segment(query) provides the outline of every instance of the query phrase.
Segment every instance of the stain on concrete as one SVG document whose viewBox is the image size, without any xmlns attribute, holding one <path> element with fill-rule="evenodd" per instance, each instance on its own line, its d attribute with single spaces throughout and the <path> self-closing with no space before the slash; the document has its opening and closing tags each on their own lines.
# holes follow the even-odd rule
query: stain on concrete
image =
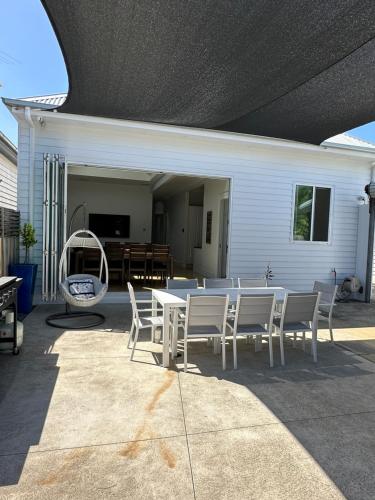
<svg viewBox="0 0 375 500">
<path fill-rule="evenodd" d="M 145 444 L 143 440 L 147 439 L 150 435 L 150 431 L 149 426 L 147 422 L 143 422 L 143 423 L 137 430 L 133 441 L 128 443 L 124 448 L 120 450 L 119 454 L 124 457 L 132 459 L 136 459 L 139 454 L 143 448 Z"/>
<path fill-rule="evenodd" d="M 146 411 L 151 414 L 154 410 L 161 397 L 171 386 L 174 380 L 176 375 L 175 372 L 171 371 L 167 371 L 165 374 L 165 379 L 161 386 L 157 389 L 148 405 L 146 407 Z"/>
<path fill-rule="evenodd" d="M 156 438 L 159 436 L 154 431 L 151 423 L 147 419 L 147 414 L 146 418 L 143 422 L 137 429 L 133 440 L 127 444 L 124 448 L 120 450 L 119 455 L 131 459 L 136 459 L 146 445 L 146 440 Z M 155 392 L 150 402 L 146 405 L 145 409 L 148 415 L 152 415 L 161 397 L 171 386 L 176 376 L 175 372 L 167 371 L 165 374 L 165 379 L 158 389 Z M 174 454 L 165 441 L 161 440 L 159 444 L 160 455 L 169 468 L 175 468 L 177 460 Z"/>
<path fill-rule="evenodd" d="M 177 460 L 175 455 L 169 446 L 165 441 L 161 440 L 159 442 L 159 448 L 161 457 L 169 468 L 175 468 Z"/>
<path fill-rule="evenodd" d="M 71 479 L 71 475 L 76 468 L 91 455 L 92 451 L 85 449 L 76 449 L 66 454 L 60 467 L 59 466 L 56 470 L 49 473 L 44 478 L 37 481 L 37 484 L 43 486 L 47 486 L 66 481 Z"/>
</svg>

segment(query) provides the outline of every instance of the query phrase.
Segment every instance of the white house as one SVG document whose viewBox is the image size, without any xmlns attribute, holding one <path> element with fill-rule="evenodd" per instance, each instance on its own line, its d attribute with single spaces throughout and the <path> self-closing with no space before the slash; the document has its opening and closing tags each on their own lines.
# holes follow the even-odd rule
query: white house
<svg viewBox="0 0 375 500">
<path fill-rule="evenodd" d="M 295 290 L 310 290 L 315 279 L 331 283 L 336 277 L 339 284 L 347 275 L 358 275 L 363 282 L 366 278 L 368 216 L 367 199 L 363 188 L 371 181 L 375 146 L 355 139 L 339 136 L 318 146 L 292 141 L 234 133 L 63 113 L 50 109 L 63 102 L 65 95 L 60 95 L 22 99 L 3 99 L 19 124 L 18 189 L 18 206 L 23 221 L 29 221 L 36 227 L 38 243 L 33 250 L 33 260 L 39 264 L 37 291 L 40 298 L 44 273 L 43 246 L 50 223 L 43 216 L 47 186 L 46 171 L 51 171 L 53 161 L 67 176 L 66 186 L 62 180 L 56 192 L 55 200 L 67 205 L 67 214 L 61 216 L 57 231 L 65 228 L 75 207 L 84 201 L 90 214 L 122 214 L 130 216 L 130 231 L 127 240 L 136 242 L 166 241 L 171 247 L 178 269 L 192 268 L 194 273 L 205 276 L 257 276 L 263 274 L 267 265 L 271 266 L 274 276 L 273 284 L 286 286 Z M 84 223 L 78 216 L 72 229 Z"/>
<path fill-rule="evenodd" d="M 5 135 L 0 132 L 0 207 L 3 207 L 16 210 L 17 206 L 17 149 Z"/>
</svg>

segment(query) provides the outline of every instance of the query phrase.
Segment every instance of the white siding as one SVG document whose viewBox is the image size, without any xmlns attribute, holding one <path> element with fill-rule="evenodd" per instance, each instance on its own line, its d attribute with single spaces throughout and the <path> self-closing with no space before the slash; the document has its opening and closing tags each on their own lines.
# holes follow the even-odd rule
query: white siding
<svg viewBox="0 0 375 500">
<path fill-rule="evenodd" d="M 167 172 L 175 172 L 204 176 L 231 177 L 231 202 L 229 242 L 229 274 L 234 277 L 260 275 L 270 263 L 275 276 L 273 284 L 287 286 L 296 290 L 311 289 L 314 280 L 330 281 L 331 269 L 336 268 L 338 279 L 355 272 L 358 211 L 357 199 L 370 177 L 370 169 L 368 160 L 344 158 L 322 148 L 311 150 L 291 150 L 236 141 L 221 141 L 213 134 L 209 137 L 190 137 L 157 131 L 128 129 L 111 125 L 98 126 L 93 124 L 58 120 L 51 116 L 42 128 L 36 127 L 35 158 L 35 194 L 34 223 L 37 229 L 39 243 L 35 250 L 36 261 L 41 265 L 42 215 L 42 170 L 43 152 L 64 154 L 68 162 L 103 165 Z M 333 187 L 331 230 L 332 236 L 329 244 L 291 242 L 291 233 L 294 183 L 309 184 L 323 184 Z M 28 137 L 21 134 L 20 193 L 19 207 L 27 218 L 27 189 L 28 185 L 26 153 Z"/>
<path fill-rule="evenodd" d="M 21 218 L 21 225 L 30 220 L 29 211 L 29 160 L 30 140 L 29 135 L 30 131 L 29 126 L 20 122 L 18 130 L 18 144 L 17 167 L 17 207 L 20 212 Z M 42 224 L 37 224 L 37 231 L 38 246 L 37 250 L 31 249 L 31 256 L 35 262 L 41 262 Z M 43 202 L 37 195 L 34 198 L 35 207 L 36 206 Z M 22 246 L 20 246 L 20 258 L 23 263 L 24 250 Z M 38 285 L 41 281 L 41 270 L 39 265 L 38 274 Z M 43 164 L 42 166 L 42 171 L 37 173 L 38 177 L 43 174 Z"/>
<path fill-rule="evenodd" d="M 0 153 L 0 206 L 11 209 L 17 209 L 17 169 L 15 165 L 7 158 Z"/>
</svg>

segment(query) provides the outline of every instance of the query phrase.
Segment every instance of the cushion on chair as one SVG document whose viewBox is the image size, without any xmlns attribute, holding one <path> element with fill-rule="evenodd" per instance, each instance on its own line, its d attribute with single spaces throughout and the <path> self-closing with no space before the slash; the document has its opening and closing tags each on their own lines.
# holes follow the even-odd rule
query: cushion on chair
<svg viewBox="0 0 375 500">
<path fill-rule="evenodd" d="M 74 298 L 79 299 L 87 299 L 95 297 L 95 293 L 93 280 L 89 278 L 85 279 L 81 279 L 69 280 L 69 291 Z"/>
<path fill-rule="evenodd" d="M 252 324 L 250 325 L 238 325 L 237 328 L 237 335 L 242 335 L 249 334 L 253 335 L 258 334 L 268 334 L 268 332 L 264 327 L 263 325 L 257 324 Z"/>
<path fill-rule="evenodd" d="M 293 322 L 295 323 L 290 323 L 284 324 L 284 329 L 283 327 L 284 332 L 298 332 L 311 331 L 311 327 L 306 324 L 302 322 Z M 279 318 L 275 318 L 274 321 L 274 325 L 279 328 L 280 328 L 281 319 Z"/>
<path fill-rule="evenodd" d="M 220 335 L 222 334 L 219 328 L 218 328 L 214 326 L 189 326 L 187 334 L 189 336 L 205 337 L 213 335 Z"/>
</svg>

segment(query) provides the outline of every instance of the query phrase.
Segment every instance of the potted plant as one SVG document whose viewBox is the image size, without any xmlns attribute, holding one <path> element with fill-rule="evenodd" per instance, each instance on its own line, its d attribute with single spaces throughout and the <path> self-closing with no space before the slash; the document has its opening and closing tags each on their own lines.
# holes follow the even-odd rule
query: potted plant
<svg viewBox="0 0 375 500">
<path fill-rule="evenodd" d="M 29 262 L 30 250 L 37 242 L 35 235 L 35 228 L 29 223 L 25 223 L 20 232 L 20 237 L 21 243 L 25 248 L 25 259 L 23 264 L 13 264 L 9 266 L 9 274 L 15 276 L 22 278 L 23 282 L 18 291 L 18 308 L 19 312 L 27 314 L 32 310 L 33 297 L 37 271 L 37 264 L 33 264 Z"/>
</svg>

